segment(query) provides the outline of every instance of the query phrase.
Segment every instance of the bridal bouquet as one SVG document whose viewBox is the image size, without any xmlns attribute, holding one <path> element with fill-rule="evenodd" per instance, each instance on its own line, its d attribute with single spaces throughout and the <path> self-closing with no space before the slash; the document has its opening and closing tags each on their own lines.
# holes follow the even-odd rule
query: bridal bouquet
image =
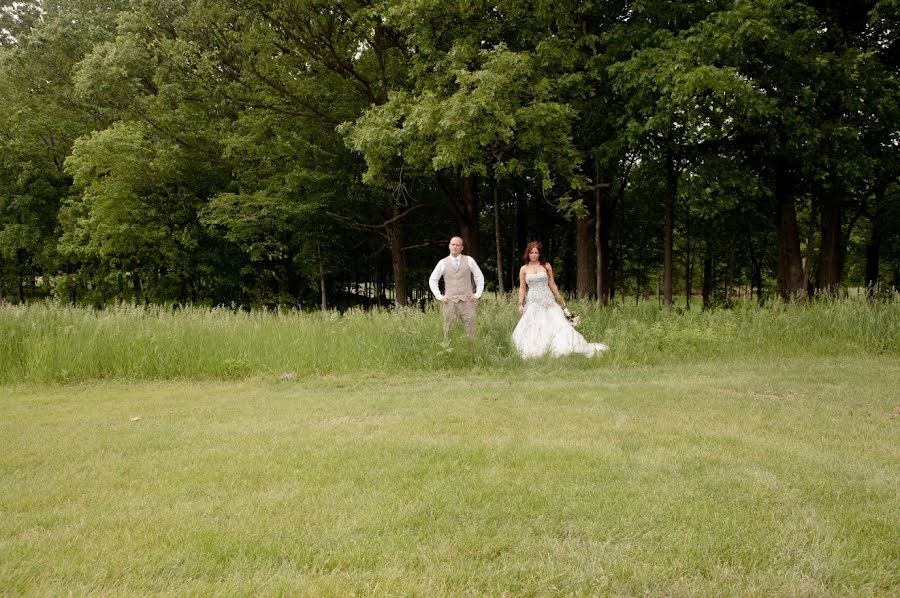
<svg viewBox="0 0 900 598">
<path fill-rule="evenodd" d="M 565 316 L 568 321 L 573 327 L 577 327 L 580 322 L 580 316 L 571 313 L 568 308 L 563 308 L 563 312 Z"/>
</svg>

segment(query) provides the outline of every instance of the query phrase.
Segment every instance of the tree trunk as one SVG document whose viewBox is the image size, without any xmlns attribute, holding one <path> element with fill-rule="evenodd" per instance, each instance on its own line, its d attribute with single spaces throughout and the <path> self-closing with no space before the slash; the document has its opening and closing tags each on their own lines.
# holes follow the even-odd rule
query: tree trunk
<svg viewBox="0 0 900 598">
<path fill-rule="evenodd" d="M 609 202 L 605 194 L 601 192 L 601 185 L 599 181 L 599 172 L 597 172 L 594 180 L 595 190 L 595 233 L 594 240 L 596 251 L 595 255 L 596 265 L 596 294 L 598 301 L 601 305 L 608 305 L 610 291 L 609 246 Z"/>
<path fill-rule="evenodd" d="M 821 211 L 821 236 L 820 255 L 816 286 L 817 292 L 833 292 L 837 287 L 840 281 L 842 268 L 841 211 L 840 201 L 835 198 L 828 198 Z"/>
<path fill-rule="evenodd" d="M 400 307 L 404 307 L 408 306 L 409 293 L 407 288 L 405 255 L 402 249 L 400 227 L 395 223 L 388 226 L 386 231 L 391 254 L 392 274 L 394 285 L 394 298 L 395 306 Z"/>
<path fill-rule="evenodd" d="M 300 282 L 296 272 L 295 263 L 296 253 L 292 250 L 288 250 L 284 259 L 285 265 L 285 281 L 286 293 L 300 304 Z"/>
<path fill-rule="evenodd" d="M 454 182 L 450 182 L 444 177 L 439 176 L 437 181 L 447 201 L 450 209 L 457 221 L 459 235 L 464 241 L 466 254 L 472 257 L 476 262 L 480 261 L 480 234 L 478 222 L 479 211 L 477 190 L 478 186 L 477 177 L 473 176 L 461 177 Z"/>
<path fill-rule="evenodd" d="M 712 258 L 709 254 L 709 250 L 707 247 L 707 254 L 704 258 L 703 265 L 702 298 L 702 305 L 705 310 L 711 307 L 711 301 L 713 285 L 713 262 Z"/>
<path fill-rule="evenodd" d="M 608 304 L 609 290 L 609 254 L 608 247 L 609 233 L 608 210 L 608 200 L 601 191 L 601 187 L 609 187 L 600 183 L 600 168 L 599 161 L 595 160 L 594 165 L 593 187 L 594 201 L 594 235 L 593 242 L 595 251 L 594 255 L 595 279 L 594 292 L 598 302 L 602 305 Z"/>
<path fill-rule="evenodd" d="M 816 222 L 817 214 L 817 203 L 813 200 L 810 210 L 810 220 L 807 233 L 806 253 L 803 271 L 803 288 L 808 297 L 811 277 L 811 265 L 813 260 Z"/>
<path fill-rule="evenodd" d="M 729 257 L 726 276 L 725 276 L 724 299 L 725 305 L 730 304 L 730 288 L 734 279 L 735 254 L 736 246 L 735 238 L 732 236 L 730 243 L 729 253 Z"/>
<path fill-rule="evenodd" d="M 881 233 L 881 213 L 879 197 L 876 196 L 876 207 L 875 214 L 871 220 L 871 228 L 870 235 L 865 248 L 866 259 L 865 280 L 867 297 L 871 299 L 875 297 L 879 281 L 880 257 Z"/>
<path fill-rule="evenodd" d="M 746 246 L 748 250 L 748 254 L 751 264 L 751 299 L 752 297 L 752 290 L 755 286 L 757 293 L 757 302 L 761 307 L 763 303 L 762 262 L 762 257 L 758 255 L 752 237 L 752 232 L 748 231 L 748 237 L 746 242 Z"/>
<path fill-rule="evenodd" d="M 692 292 L 693 272 L 693 258 L 691 248 L 690 213 L 689 204 L 686 207 L 686 225 L 685 229 L 686 245 L 685 278 L 686 310 L 690 312 L 690 305 Z"/>
<path fill-rule="evenodd" d="M 132 272 L 133 276 L 133 287 L 135 295 L 135 303 L 142 303 L 143 293 L 141 276 L 139 271 L 136 267 Z"/>
<path fill-rule="evenodd" d="M 576 298 L 581 299 L 587 298 L 595 293 L 596 287 L 595 277 L 596 258 L 595 241 L 593 233 L 594 218 L 586 218 L 576 219 Z"/>
<path fill-rule="evenodd" d="M 663 276 L 662 275 L 662 271 L 657 271 L 657 298 L 659 306 L 663 306 L 662 280 Z"/>
<path fill-rule="evenodd" d="M 528 194 L 523 192 L 521 200 L 516 202 L 516 250 L 515 254 L 518 262 L 529 240 L 528 221 Z M 518 280 L 517 273 L 513 280 Z M 518 267 L 515 272 L 518 273 Z"/>
<path fill-rule="evenodd" d="M 324 267 L 324 259 L 322 255 L 321 249 L 319 244 L 317 244 L 317 254 L 319 270 L 319 278 L 321 298 L 321 309 L 323 312 L 327 311 L 326 291 Z"/>
<path fill-rule="evenodd" d="M 779 296 L 786 301 L 799 297 L 805 297 L 805 290 L 802 286 L 803 280 L 798 226 L 794 201 L 792 197 L 779 192 L 776 216 L 779 254 L 777 276 Z"/>
<path fill-rule="evenodd" d="M 754 265 L 752 276 L 753 276 L 753 281 L 752 285 L 756 287 L 757 299 L 758 305 L 762 306 L 764 304 L 763 285 L 762 271 L 762 267 Z"/>
<path fill-rule="evenodd" d="M 665 307 L 670 310 L 673 305 L 673 239 L 674 217 L 674 205 L 677 192 L 678 175 L 676 169 L 674 157 L 669 155 L 666 160 L 666 186 L 665 195 L 664 242 L 663 298 Z"/>
<path fill-rule="evenodd" d="M 494 218 L 496 257 L 496 267 L 498 279 L 498 292 L 502 295 L 506 293 L 503 270 L 502 249 L 501 218 L 499 196 L 499 184 L 495 182 L 493 190 L 494 200 Z"/>
</svg>

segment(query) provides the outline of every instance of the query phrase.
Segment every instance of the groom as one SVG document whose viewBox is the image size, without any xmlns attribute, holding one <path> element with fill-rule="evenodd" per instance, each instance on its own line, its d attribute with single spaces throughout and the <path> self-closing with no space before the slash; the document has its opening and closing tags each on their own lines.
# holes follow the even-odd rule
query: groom
<svg viewBox="0 0 900 598">
<path fill-rule="evenodd" d="M 435 297 L 442 303 L 444 337 L 446 338 L 451 324 L 459 318 L 462 322 L 469 337 L 475 337 L 475 301 L 481 297 L 484 289 L 484 277 L 476 262 L 468 256 L 461 254 L 464 244 L 462 237 L 454 236 L 449 243 L 450 255 L 438 262 L 429 279 L 429 286 Z M 444 294 L 440 292 L 438 281 L 443 277 L 444 281 Z"/>
</svg>

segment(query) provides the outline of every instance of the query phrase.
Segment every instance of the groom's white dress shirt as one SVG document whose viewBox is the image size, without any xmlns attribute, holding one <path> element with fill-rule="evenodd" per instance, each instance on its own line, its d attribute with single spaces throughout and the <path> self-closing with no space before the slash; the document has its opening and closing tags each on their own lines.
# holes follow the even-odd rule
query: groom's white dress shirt
<svg viewBox="0 0 900 598">
<path fill-rule="evenodd" d="M 484 277 L 482 272 L 476 262 L 471 257 L 461 254 L 456 258 L 450 257 L 454 267 L 458 268 L 460 258 L 466 259 L 468 267 L 471 271 L 475 284 L 474 298 L 478 299 L 482 296 L 484 288 Z M 429 286 L 432 292 L 439 301 L 443 299 L 443 295 L 440 291 L 439 284 L 439 280 L 444 274 L 446 259 L 441 259 L 437 264 L 429 279 Z"/>
</svg>

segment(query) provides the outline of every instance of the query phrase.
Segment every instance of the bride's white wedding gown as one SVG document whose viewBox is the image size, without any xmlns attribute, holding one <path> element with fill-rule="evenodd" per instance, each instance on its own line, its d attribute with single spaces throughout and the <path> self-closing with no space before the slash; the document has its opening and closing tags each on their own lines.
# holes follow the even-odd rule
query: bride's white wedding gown
<svg viewBox="0 0 900 598">
<path fill-rule="evenodd" d="M 558 356 L 576 353 L 592 356 L 600 355 L 609 348 L 603 343 L 588 343 L 568 321 L 563 311 L 555 301 L 549 286 L 549 280 L 546 272 L 526 275 L 527 291 L 524 313 L 513 332 L 512 337 L 515 348 L 523 358 L 537 357 L 547 354 Z"/>
</svg>

